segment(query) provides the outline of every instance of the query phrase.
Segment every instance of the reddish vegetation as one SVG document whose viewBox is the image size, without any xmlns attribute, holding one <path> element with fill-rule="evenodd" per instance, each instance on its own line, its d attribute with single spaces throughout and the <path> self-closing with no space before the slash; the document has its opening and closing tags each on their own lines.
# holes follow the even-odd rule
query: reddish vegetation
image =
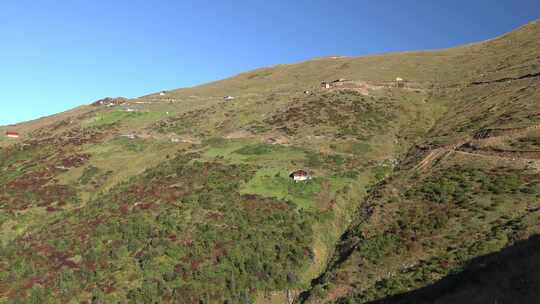
<svg viewBox="0 0 540 304">
<path fill-rule="evenodd" d="M 110 285 L 103 287 L 102 289 L 105 294 L 110 294 L 114 292 L 115 290 L 116 292 L 116 288 L 112 286 L 108 286 Z"/>
<path fill-rule="evenodd" d="M 69 200 L 75 196 L 74 190 L 69 188 L 68 186 L 55 184 L 54 180 L 55 174 L 50 170 L 46 168 L 41 170 L 25 174 L 15 179 L 0 187 L 0 201 L 7 202 L 6 206 L 8 210 L 24 210 L 32 205 L 43 206 L 48 206 L 55 202 L 64 202 Z"/>
<path fill-rule="evenodd" d="M 217 242 L 214 246 L 212 257 L 214 261 L 214 265 L 215 264 L 219 263 L 220 259 L 223 257 L 227 256 L 227 251 L 225 247 L 226 244 L 222 242 Z"/>
<path fill-rule="evenodd" d="M 64 149 L 71 147 L 77 147 L 86 144 L 96 144 L 101 142 L 109 135 L 118 131 L 112 127 L 105 131 L 93 128 L 91 129 L 83 129 L 79 127 L 74 127 L 59 134 L 51 135 L 51 133 L 44 130 L 40 130 L 34 134 L 32 139 L 25 142 L 30 146 L 28 147 L 34 148 L 43 147 L 43 148 L 52 146 Z"/>
<path fill-rule="evenodd" d="M 104 206 L 100 206 L 99 215 L 93 213 L 91 205 L 73 210 L 73 218 L 67 216 L 62 223 L 52 225 L 45 231 L 26 236 L 15 241 L 23 248 L 25 257 L 33 261 L 38 273 L 49 273 L 42 285 L 58 295 L 57 285 L 62 273 L 69 269 L 73 269 L 75 274 L 107 271 L 115 261 L 114 250 L 124 244 L 125 239 L 113 241 L 115 237 L 109 238 L 97 234 L 108 233 L 98 228 L 113 227 L 111 223 L 123 225 L 127 216 L 139 217 L 146 216 L 153 213 L 157 210 L 164 211 L 171 208 L 189 208 L 187 196 L 203 187 L 208 187 L 200 191 L 213 191 L 212 187 L 201 182 L 214 179 L 216 174 L 223 174 L 241 180 L 241 174 L 250 169 L 236 168 L 234 175 L 227 172 L 229 168 L 217 163 L 200 163 L 171 169 L 171 172 L 182 172 L 167 174 L 163 173 L 145 176 L 137 182 L 119 185 L 116 189 L 107 194 Z M 238 245 L 233 241 L 218 241 L 208 244 L 208 251 L 201 253 L 198 249 L 203 243 L 199 244 L 199 235 L 197 231 L 164 231 L 154 230 L 149 232 L 148 244 L 154 244 L 156 240 L 167 242 L 172 248 L 181 247 L 187 251 L 173 268 L 178 276 L 188 281 L 217 264 L 229 261 L 225 257 L 233 252 L 232 248 Z M 54 180 L 59 171 L 53 169 L 51 163 L 67 166 L 79 166 L 89 159 L 89 155 L 78 153 L 68 156 L 59 154 L 42 159 L 48 163 L 45 167 L 25 174 L 14 179 L 12 185 L 22 193 L 23 188 L 33 193 L 40 193 L 52 185 L 57 186 Z M 277 210 L 287 210 L 291 207 L 287 203 L 251 195 L 241 197 L 235 192 L 232 197 L 235 204 L 234 208 L 245 214 L 244 209 L 257 220 L 261 220 Z M 206 218 L 224 231 L 235 229 L 234 224 L 223 223 L 228 215 L 227 210 L 208 208 Z M 129 256 L 139 261 L 146 260 L 151 253 L 146 246 L 135 245 Z M 96 286 L 106 294 L 117 291 L 115 285 L 106 279 Z M 98 241 L 104 252 L 89 258 L 86 254 Z M 59 210 L 60 202 L 46 200 L 47 211 L 52 212 Z M 56 246 L 55 240 L 71 240 Z M 76 254 L 82 258 L 80 263 L 72 259 Z M 91 292 L 96 288 L 95 284 L 89 291 L 88 285 L 81 288 Z M 19 292 L 14 298 L 23 298 Z M 25 286 L 31 289 L 31 283 Z M 17 284 L 13 289 L 21 287 Z M 186 295 L 192 291 L 186 290 Z"/>
<path fill-rule="evenodd" d="M 157 207 L 155 204 L 151 203 L 140 203 L 142 204 L 138 204 L 135 206 L 139 209 L 144 210 L 153 209 Z"/>
<path fill-rule="evenodd" d="M 218 220 L 222 220 L 224 219 L 224 215 L 220 212 L 216 212 L 218 211 L 214 212 L 210 212 L 207 214 L 207 218 L 211 220 L 218 221 Z"/>
<path fill-rule="evenodd" d="M 43 279 L 42 278 L 34 277 L 29 279 L 22 285 L 22 289 L 27 290 L 31 289 L 34 285 L 39 284 L 41 284 Z"/>
<path fill-rule="evenodd" d="M 48 206 L 46 209 L 47 212 L 54 212 L 59 210 L 61 209 L 57 209 L 51 206 Z"/>
<path fill-rule="evenodd" d="M 36 136 L 39 134 L 43 135 L 47 128 L 42 128 L 32 134 L 32 139 L 26 141 L 21 145 L 10 147 L 1 151 L 0 159 L 20 159 L 8 164 L 7 168 L 13 172 L 21 172 L 21 175 L 15 175 L 0 185 L 0 201 L 6 202 L 4 211 L 17 210 L 23 210 L 33 206 L 47 207 L 47 212 L 53 212 L 60 209 L 50 206 L 54 203 L 61 207 L 76 197 L 75 190 L 68 186 L 58 184 L 57 176 L 66 170 L 70 168 L 83 166 L 89 159 L 91 155 L 74 152 L 70 152 L 79 145 L 90 142 L 97 142 L 103 139 L 107 134 L 93 130 L 82 130 L 78 128 L 74 128 L 54 136 Z M 65 125 L 69 122 L 64 121 L 57 124 Z"/>
<path fill-rule="evenodd" d="M 254 212 L 258 210 L 262 211 L 266 213 L 271 214 L 275 210 L 280 210 L 285 211 L 291 208 L 286 202 L 279 202 L 272 199 L 263 198 L 256 195 L 247 194 L 242 196 L 242 204 L 245 209 L 250 212 Z"/>
<path fill-rule="evenodd" d="M 90 156 L 89 154 L 75 154 L 67 156 L 60 160 L 61 165 L 68 168 L 75 167 L 79 167 L 81 166 L 89 160 Z"/>
<path fill-rule="evenodd" d="M 133 185 L 126 191 L 128 194 L 128 200 L 138 202 L 148 200 L 150 197 L 153 202 L 162 201 L 171 204 L 178 202 L 183 197 L 189 195 L 191 186 L 187 180 L 185 185 L 174 185 L 174 179 L 172 179 L 146 184 L 139 184 Z M 152 203 L 139 203 L 134 206 L 135 208 L 142 210 L 157 208 L 159 205 Z M 121 201 L 125 199 L 125 193 L 116 195 L 115 200 Z M 120 212 L 126 215 L 129 211 L 128 206 L 120 207 Z"/>
<path fill-rule="evenodd" d="M 441 261 L 440 265 L 444 268 L 446 269 L 450 268 L 450 264 L 449 261 L 443 260 L 445 261 Z"/>
<path fill-rule="evenodd" d="M 191 270 L 194 271 L 200 270 L 199 269 L 202 263 L 201 261 L 197 261 L 193 260 L 195 261 L 191 261 Z"/>
<path fill-rule="evenodd" d="M 125 203 L 121 205 L 119 209 L 121 213 L 121 214 L 126 215 L 129 213 L 130 209 L 130 205 L 127 203 Z"/>
</svg>

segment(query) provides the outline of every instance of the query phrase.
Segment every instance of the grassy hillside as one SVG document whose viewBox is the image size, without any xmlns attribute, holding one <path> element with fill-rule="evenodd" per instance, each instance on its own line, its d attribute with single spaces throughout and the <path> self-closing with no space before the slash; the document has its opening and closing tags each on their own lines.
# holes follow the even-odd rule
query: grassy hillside
<svg viewBox="0 0 540 304">
<path fill-rule="evenodd" d="M 449 100 L 448 110 L 437 122 L 421 142 L 411 149 L 392 176 L 376 187 L 368 199 L 362 203 L 355 221 L 342 237 L 327 270 L 312 283 L 312 288 L 305 292 L 300 303 L 363 303 L 381 299 L 433 284 L 449 275 L 458 275 L 470 261 L 476 257 L 496 252 L 539 233 L 540 183 L 540 151 L 536 147 L 536 139 L 540 133 L 539 76 L 539 65 L 530 61 L 532 54 L 538 58 L 539 52 L 525 47 L 537 42 L 528 42 L 531 33 L 539 33 L 537 23 L 524 27 L 516 32 L 471 48 L 481 50 L 489 55 L 493 48 L 497 51 L 506 50 L 503 46 L 510 43 L 525 46 L 504 55 L 516 65 L 493 62 L 500 67 L 481 75 L 481 80 L 475 80 L 454 89 L 441 89 L 433 91 L 436 96 Z M 472 294 L 477 290 L 484 292 L 479 298 L 503 300 L 500 296 L 488 294 L 483 284 L 495 284 L 485 279 L 477 286 L 462 285 L 449 293 L 448 299 L 466 289 Z M 412 298 L 414 303 L 436 301 L 423 299 L 421 294 Z M 492 56 L 496 58 L 503 57 L 494 52 Z"/>
<path fill-rule="evenodd" d="M 298 296 L 297 302 L 366 302 L 424 287 L 460 270 L 473 258 L 492 253 L 538 233 L 540 187 L 538 90 L 540 23 L 533 23 L 505 36 L 479 44 L 431 52 L 416 52 L 355 58 L 326 58 L 256 70 L 214 83 L 126 100 L 109 98 L 110 105 L 95 104 L 31 122 L 1 127 L 0 131 L 17 131 L 21 139 L 0 139 L 0 303 L 281 303 Z M 288 174 L 297 168 L 309 171 L 313 178 L 305 183 L 293 183 Z M 320 88 L 319 82 L 345 78 L 328 89 Z M 406 79 L 403 87 L 393 81 L 397 76 Z"/>
</svg>

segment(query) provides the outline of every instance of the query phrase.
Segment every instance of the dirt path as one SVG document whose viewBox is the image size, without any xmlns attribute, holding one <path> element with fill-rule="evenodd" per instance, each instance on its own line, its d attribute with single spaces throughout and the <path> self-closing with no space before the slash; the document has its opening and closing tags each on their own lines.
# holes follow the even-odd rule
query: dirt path
<svg viewBox="0 0 540 304">
<path fill-rule="evenodd" d="M 540 72 L 536 73 L 531 73 L 524 75 L 516 77 L 511 77 L 498 79 L 486 81 L 479 81 L 473 82 L 469 85 L 484 85 L 488 84 L 506 82 L 520 80 L 531 78 L 540 77 Z"/>
<path fill-rule="evenodd" d="M 415 167 L 416 170 L 424 170 L 430 168 L 435 163 L 448 156 L 452 152 L 458 149 L 462 146 L 470 142 L 469 140 L 463 140 L 458 143 L 437 148 L 429 152 Z"/>
<path fill-rule="evenodd" d="M 417 170 L 425 170 L 432 167 L 436 163 L 454 153 L 467 156 L 491 159 L 497 161 L 510 163 L 515 165 L 518 164 L 540 170 L 540 152 L 534 152 L 534 155 L 525 154 L 521 153 L 511 154 L 507 152 L 502 152 L 482 150 L 470 150 L 459 148 L 440 148 L 432 151 L 421 161 L 418 164 L 415 168 Z"/>
<path fill-rule="evenodd" d="M 540 151 L 532 151 L 504 150 L 493 147 L 495 145 L 500 144 L 513 139 L 525 137 L 532 133 L 540 131 L 540 125 L 536 124 L 522 128 L 493 129 L 483 130 L 476 133 L 472 139 L 463 140 L 455 144 L 441 147 L 431 150 L 414 168 L 418 170 L 425 170 L 431 167 L 436 163 L 446 157 L 450 154 L 455 152 L 465 155 L 491 158 L 525 164 L 535 168 L 540 168 Z"/>
<path fill-rule="evenodd" d="M 386 89 L 393 89 L 398 88 L 403 90 L 421 92 L 425 93 L 429 90 L 423 85 L 407 83 L 403 86 L 398 87 L 395 82 L 390 82 L 380 83 L 364 81 L 352 80 L 341 82 L 336 84 L 334 83 L 330 88 L 321 90 L 329 92 L 340 91 L 354 91 L 359 93 L 365 96 L 369 96 L 372 91 L 376 91 Z"/>
<path fill-rule="evenodd" d="M 495 155 L 488 154 L 474 153 L 463 151 L 455 151 L 455 153 L 471 157 L 484 158 L 491 159 L 498 162 L 503 163 L 509 163 L 514 165 L 518 164 L 532 168 L 540 171 L 540 160 L 538 159 L 518 158 Z"/>
<path fill-rule="evenodd" d="M 458 150 L 465 152 L 468 152 L 476 154 L 499 156 L 508 158 L 521 159 L 536 159 L 536 160 L 540 159 L 540 150 L 521 151 L 519 150 L 507 150 L 495 148 L 489 148 L 491 147 L 486 148 L 468 147 L 462 147 Z"/>
<path fill-rule="evenodd" d="M 474 135 L 474 140 L 470 143 L 484 146 L 488 146 L 502 143 L 513 139 L 522 138 L 536 132 L 540 132 L 540 125 L 532 125 L 527 127 L 521 128 L 492 129 L 482 130 L 478 132 Z"/>
<path fill-rule="evenodd" d="M 446 154 L 448 154 L 451 150 L 444 148 L 439 148 L 429 152 L 427 156 L 423 159 L 416 165 L 415 169 L 420 170 L 424 170 L 431 167 L 434 162 L 442 158 Z"/>
</svg>

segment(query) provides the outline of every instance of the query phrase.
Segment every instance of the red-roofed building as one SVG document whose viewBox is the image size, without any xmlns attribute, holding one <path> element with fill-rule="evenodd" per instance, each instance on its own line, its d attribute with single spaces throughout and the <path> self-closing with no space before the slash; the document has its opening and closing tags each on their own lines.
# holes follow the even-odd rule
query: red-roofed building
<svg viewBox="0 0 540 304">
<path fill-rule="evenodd" d="M 20 136 L 17 132 L 8 131 L 4 134 L 8 137 L 11 138 L 19 138 Z"/>
</svg>

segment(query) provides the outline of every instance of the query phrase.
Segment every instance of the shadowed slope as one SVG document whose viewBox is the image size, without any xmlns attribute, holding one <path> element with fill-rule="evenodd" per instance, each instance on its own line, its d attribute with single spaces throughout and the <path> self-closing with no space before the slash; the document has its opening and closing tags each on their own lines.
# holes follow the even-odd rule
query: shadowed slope
<svg viewBox="0 0 540 304">
<path fill-rule="evenodd" d="M 434 284 L 411 292 L 380 301 L 370 302 L 374 304 L 382 304 L 435 303 L 439 304 L 452 303 L 468 303 L 472 304 L 489 303 L 533 303 L 540 298 L 540 292 L 537 288 L 540 284 L 540 237 L 537 235 L 502 250 L 502 251 L 479 257 L 469 261 L 461 273 L 448 276 Z"/>
</svg>

